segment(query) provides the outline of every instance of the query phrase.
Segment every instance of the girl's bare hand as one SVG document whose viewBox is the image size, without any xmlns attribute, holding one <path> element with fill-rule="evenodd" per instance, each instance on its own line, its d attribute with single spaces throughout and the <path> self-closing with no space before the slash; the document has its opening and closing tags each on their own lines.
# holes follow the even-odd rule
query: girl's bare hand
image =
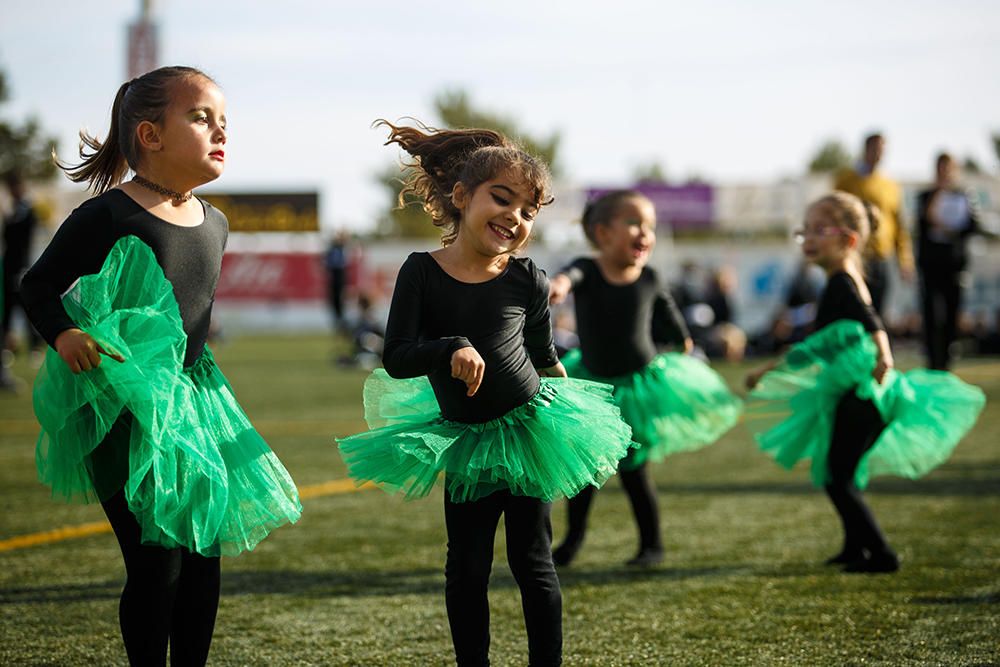
<svg viewBox="0 0 1000 667">
<path fill-rule="evenodd" d="M 100 366 L 102 354 L 123 363 L 124 359 L 120 354 L 106 351 L 87 333 L 77 328 L 72 328 L 64 331 L 59 334 L 55 342 L 56 351 L 74 374 L 89 371 Z"/>
<path fill-rule="evenodd" d="M 471 397 L 475 395 L 482 383 L 485 371 L 485 362 L 479 354 L 473 347 L 469 346 L 455 351 L 451 358 L 451 376 L 467 384 L 468 389 L 467 396 Z"/>
<path fill-rule="evenodd" d="M 572 288 L 571 280 L 565 274 L 558 274 L 550 280 L 549 304 L 554 305 L 562 303 L 566 298 Z"/>
<path fill-rule="evenodd" d="M 872 376 L 879 384 L 882 384 L 888 372 L 893 366 L 893 361 L 890 359 L 882 358 L 880 357 L 877 361 L 875 368 L 873 369 Z"/>
</svg>

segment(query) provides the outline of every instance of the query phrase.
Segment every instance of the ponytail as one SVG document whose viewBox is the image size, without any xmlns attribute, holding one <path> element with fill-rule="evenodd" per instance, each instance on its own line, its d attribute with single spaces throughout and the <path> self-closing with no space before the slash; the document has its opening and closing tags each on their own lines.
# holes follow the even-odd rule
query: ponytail
<svg viewBox="0 0 1000 667">
<path fill-rule="evenodd" d="M 164 113 L 170 102 L 174 82 L 191 77 L 202 77 L 210 81 L 210 77 L 195 68 L 180 66 L 159 68 L 121 85 L 118 90 L 112 106 L 109 131 L 103 142 L 83 130 L 79 133 L 81 141 L 79 151 L 81 162 L 76 165 L 65 164 L 53 153 L 54 163 L 74 182 L 88 182 L 88 188 L 96 194 L 101 194 L 122 182 L 129 170 L 136 171 L 141 159 L 136 137 L 136 129 L 141 122 L 146 121 L 157 123 L 162 121 Z"/>
<path fill-rule="evenodd" d="M 861 256 L 875 230 L 877 229 L 881 218 L 881 213 L 877 206 L 865 201 L 854 195 L 843 191 L 835 191 L 815 201 L 809 206 L 809 210 L 819 210 L 835 226 L 855 233 L 858 237 L 858 243 L 854 259 L 859 269 L 863 271 Z"/>
<path fill-rule="evenodd" d="M 550 175 L 547 166 L 498 132 L 486 129 L 438 130 L 417 122 L 415 127 L 397 126 L 381 118 L 373 123 L 375 127 L 387 127 L 390 135 L 384 145 L 395 143 L 413 158 L 412 162 L 404 163 L 404 179 L 398 202 L 400 207 L 406 206 L 411 196 L 420 201 L 424 211 L 429 214 L 434 225 L 443 229 L 441 245 L 450 245 L 457 236 L 461 213 L 452 203 L 452 193 L 457 182 L 471 191 L 481 184 L 512 169 L 528 184 L 539 207 L 551 202 L 550 191 Z"/>
<path fill-rule="evenodd" d="M 125 82 L 120 87 L 112 104 L 111 122 L 107 138 L 103 143 L 96 137 L 91 135 L 85 130 L 79 131 L 80 141 L 79 155 L 82 161 L 79 165 L 73 166 L 59 161 L 53 149 L 53 158 L 57 167 L 63 170 L 72 181 L 77 182 L 88 181 L 88 187 L 96 194 L 101 194 L 121 182 L 128 170 L 128 165 L 119 144 L 119 119 L 122 102 L 131 82 Z"/>
</svg>

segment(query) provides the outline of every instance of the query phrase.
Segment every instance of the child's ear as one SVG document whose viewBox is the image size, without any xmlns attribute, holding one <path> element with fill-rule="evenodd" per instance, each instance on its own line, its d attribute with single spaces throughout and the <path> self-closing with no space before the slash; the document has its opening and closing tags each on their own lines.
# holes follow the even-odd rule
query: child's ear
<svg viewBox="0 0 1000 667">
<path fill-rule="evenodd" d="M 593 226 L 593 236 L 595 245 L 599 248 L 605 244 L 608 238 L 609 230 L 608 224 L 598 223 Z"/>
<path fill-rule="evenodd" d="M 457 182 L 453 187 L 451 195 L 451 201 L 457 210 L 463 210 L 467 206 L 470 194 L 462 182 Z"/>
<path fill-rule="evenodd" d="M 159 129 L 155 124 L 149 121 L 141 121 L 136 128 L 136 135 L 140 146 L 145 149 L 151 151 L 158 151 L 163 149 L 162 140 L 160 136 Z"/>
</svg>

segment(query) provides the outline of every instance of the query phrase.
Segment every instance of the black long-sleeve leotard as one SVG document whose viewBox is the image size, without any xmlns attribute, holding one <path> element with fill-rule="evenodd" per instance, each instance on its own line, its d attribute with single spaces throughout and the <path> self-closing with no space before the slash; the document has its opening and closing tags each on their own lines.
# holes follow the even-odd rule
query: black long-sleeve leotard
<svg viewBox="0 0 1000 667">
<path fill-rule="evenodd" d="M 557 364 L 548 307 L 548 280 L 530 259 L 512 257 L 500 275 L 483 283 L 465 283 L 450 276 L 429 253 L 411 253 L 400 269 L 393 295 L 386 331 L 383 359 L 385 370 L 391 377 L 404 378 L 428 375 L 444 418 L 465 423 L 482 423 L 498 417 L 527 402 L 539 389 L 539 379 L 535 368 L 546 368 Z M 451 377 L 450 356 L 457 350 L 472 345 L 486 362 L 483 381 L 475 397 L 468 397 L 465 383 Z"/>
<path fill-rule="evenodd" d="M 868 333 L 885 330 L 882 321 L 872 305 L 864 302 L 854 281 L 848 273 L 841 271 L 829 276 L 828 280 L 818 304 L 814 327 L 817 331 L 838 320 L 848 319 L 860 322 Z"/>
<path fill-rule="evenodd" d="M 26 274 L 20 287 L 26 312 L 39 332 L 52 347 L 60 332 L 77 326 L 64 310 L 60 297 L 79 277 L 99 272 L 109 252 L 118 240 L 129 235 L 136 236 L 151 248 L 174 292 L 187 338 L 185 366 L 193 364 L 202 353 L 209 331 L 212 307 L 228 232 L 228 221 L 219 210 L 202 201 L 205 213 L 204 221 L 199 226 L 187 227 L 172 224 L 151 214 L 121 190 L 113 189 L 85 202 L 71 213 L 42 255 Z"/>
<path fill-rule="evenodd" d="M 604 277 L 595 261 L 590 258 L 578 258 L 560 272 L 570 278 L 574 295 L 577 328 L 583 364 L 590 372 L 602 377 L 613 377 L 633 373 L 647 365 L 657 354 L 657 344 L 679 343 L 689 336 L 684 320 L 669 292 L 662 287 L 654 270 L 644 266 L 638 279 L 632 283 L 624 285 L 611 284 Z"/>
</svg>

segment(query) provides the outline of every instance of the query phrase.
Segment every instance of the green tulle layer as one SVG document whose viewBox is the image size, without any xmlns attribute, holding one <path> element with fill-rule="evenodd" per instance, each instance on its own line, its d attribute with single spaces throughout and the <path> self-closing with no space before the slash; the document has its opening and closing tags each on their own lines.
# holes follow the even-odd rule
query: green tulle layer
<svg viewBox="0 0 1000 667">
<path fill-rule="evenodd" d="M 52 349 L 36 377 L 33 396 L 35 412 L 42 428 L 35 455 L 40 480 L 52 487 L 53 494 L 69 500 L 105 500 L 123 488 L 128 505 L 140 524 L 143 542 L 171 548 L 180 546 L 206 556 L 233 555 L 254 548 L 274 527 L 298 520 L 301 509 L 296 488 L 284 467 L 250 423 L 207 348 L 191 368 L 183 369 L 186 340 L 175 297 L 150 248 L 131 235 L 117 242 L 99 273 L 82 277 L 62 299 L 69 316 L 106 349 L 117 351 L 127 359 L 123 364 L 105 357 L 98 368 L 75 376 Z"/>
<path fill-rule="evenodd" d="M 398 491 L 411 499 L 427 495 L 440 475 L 444 474 L 446 488 L 454 502 L 475 500 L 502 489 L 548 501 L 575 495 L 587 485 L 600 486 L 612 475 L 632 444 L 631 432 L 611 398 L 611 386 L 581 380 L 542 378 L 539 392 L 525 404 L 490 422 L 469 425 L 443 419 L 427 377 L 395 381 L 379 368 L 368 377 L 364 390 L 365 418 L 373 430 L 337 440 L 351 477 L 359 482 L 372 481 L 392 492 Z"/>
<path fill-rule="evenodd" d="M 660 354 L 641 370 L 629 375 L 607 378 L 595 376 L 583 365 L 579 349 L 574 349 L 561 360 L 570 376 L 611 384 L 614 389 L 614 400 L 621 410 L 623 419 L 632 427 L 634 440 L 639 445 L 622 466 L 636 467 L 648 461 L 658 461 L 671 454 L 699 449 L 716 441 L 737 423 L 743 408 L 741 399 L 734 395 L 720 376 L 706 364 L 690 356 L 676 353 Z"/>
<path fill-rule="evenodd" d="M 842 320 L 825 327 L 791 349 L 782 364 L 765 375 L 750 395 L 746 419 L 761 449 L 787 469 L 804 459 L 811 460 L 811 478 L 820 487 L 828 481 L 827 458 L 837 403 L 847 391 L 854 391 L 859 398 L 873 401 L 887 426 L 858 466 L 855 481 L 863 489 L 874 475 L 894 475 L 913 479 L 922 476 L 946 460 L 962 437 L 972 428 L 985 404 L 985 396 L 979 388 L 965 383 L 950 373 L 920 369 L 902 373 L 891 369 L 881 385 L 872 378 L 877 352 L 871 337 L 858 322 Z"/>
</svg>

